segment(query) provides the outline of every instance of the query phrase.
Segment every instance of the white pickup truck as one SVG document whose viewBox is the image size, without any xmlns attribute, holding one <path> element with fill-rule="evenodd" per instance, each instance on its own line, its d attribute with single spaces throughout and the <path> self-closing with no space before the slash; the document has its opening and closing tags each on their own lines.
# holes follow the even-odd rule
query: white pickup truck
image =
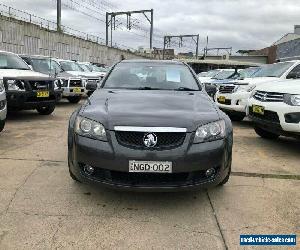
<svg viewBox="0 0 300 250">
<path fill-rule="evenodd" d="M 250 96 L 255 87 L 267 82 L 271 82 L 275 84 L 278 81 L 286 79 L 294 79 L 297 72 L 300 72 L 300 60 L 295 60 L 266 65 L 262 66 L 260 70 L 255 73 L 251 78 L 246 78 L 242 80 L 238 80 L 229 84 L 221 84 L 216 95 L 216 100 L 218 107 L 228 114 L 232 120 L 237 121 L 243 120 L 246 115 L 246 109 L 248 102 Z"/>
<path fill-rule="evenodd" d="M 253 92 L 248 102 L 247 113 L 251 120 L 253 121 L 255 130 L 258 135 L 264 138 L 271 139 L 277 139 L 280 135 L 294 137 L 300 139 L 300 79 L 298 80 L 286 80 L 280 81 L 275 84 L 271 82 L 258 86 Z M 300 78 L 300 73 L 294 77 Z"/>
</svg>

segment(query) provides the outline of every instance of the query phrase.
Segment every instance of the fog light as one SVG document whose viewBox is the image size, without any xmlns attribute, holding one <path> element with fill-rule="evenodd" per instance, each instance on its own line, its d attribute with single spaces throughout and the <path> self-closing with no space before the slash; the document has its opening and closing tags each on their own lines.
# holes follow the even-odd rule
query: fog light
<svg viewBox="0 0 300 250">
<path fill-rule="evenodd" d="M 215 173 L 215 169 L 213 168 L 211 168 L 205 171 L 207 172 L 205 173 L 207 177 L 210 177 L 214 175 Z"/>
<path fill-rule="evenodd" d="M 87 175 L 91 176 L 94 172 L 95 171 L 94 167 L 87 165 L 85 165 L 83 169 L 84 173 Z"/>
</svg>

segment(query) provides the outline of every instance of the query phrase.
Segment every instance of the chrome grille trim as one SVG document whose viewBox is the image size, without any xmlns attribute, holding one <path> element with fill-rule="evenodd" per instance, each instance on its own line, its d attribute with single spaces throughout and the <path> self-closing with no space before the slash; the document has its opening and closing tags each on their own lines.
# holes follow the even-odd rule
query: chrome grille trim
<svg viewBox="0 0 300 250">
<path fill-rule="evenodd" d="M 262 102 L 283 102 L 284 100 L 284 94 L 282 93 L 272 92 L 260 91 L 256 91 L 253 96 L 253 98 Z"/>
<path fill-rule="evenodd" d="M 235 91 L 236 87 L 235 85 L 220 85 L 219 89 L 219 93 L 233 93 Z"/>
<path fill-rule="evenodd" d="M 163 132 L 186 133 L 187 131 L 187 129 L 186 128 L 168 127 L 145 127 L 127 126 L 115 126 L 114 129 L 115 131 L 119 131 L 136 132 Z"/>
</svg>

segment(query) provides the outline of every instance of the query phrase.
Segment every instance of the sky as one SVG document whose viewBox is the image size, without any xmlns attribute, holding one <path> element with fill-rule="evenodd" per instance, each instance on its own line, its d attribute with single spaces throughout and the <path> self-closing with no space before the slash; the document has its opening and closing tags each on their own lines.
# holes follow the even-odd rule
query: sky
<svg viewBox="0 0 300 250">
<path fill-rule="evenodd" d="M 208 36 L 208 47 L 233 47 L 233 52 L 242 49 L 259 49 L 270 45 L 288 32 L 293 32 L 294 24 L 300 24 L 300 0 L 294 0 L 184 0 L 79 0 L 62 0 L 63 5 L 62 12 L 62 24 L 68 27 L 105 38 L 105 11 L 122 11 L 146 9 L 154 8 L 154 47 L 163 47 L 163 35 L 200 34 L 199 50 L 201 54 L 206 44 L 206 37 Z M 138 46 L 149 47 L 149 31 L 150 27 L 143 15 L 134 15 L 137 28 L 128 32 L 125 26 L 125 18 L 117 20 L 117 28 L 113 33 L 113 44 L 117 43 L 132 48 L 137 48 Z M 0 3 L 29 12 L 41 17 L 54 21 L 56 20 L 56 0 L 0 0 Z M 188 39 L 183 42 L 183 46 L 180 51 L 192 51 L 195 46 L 192 40 Z M 178 47 L 178 41 L 174 40 L 172 47 Z M 0 5 L 0 10 L 4 7 Z"/>
</svg>

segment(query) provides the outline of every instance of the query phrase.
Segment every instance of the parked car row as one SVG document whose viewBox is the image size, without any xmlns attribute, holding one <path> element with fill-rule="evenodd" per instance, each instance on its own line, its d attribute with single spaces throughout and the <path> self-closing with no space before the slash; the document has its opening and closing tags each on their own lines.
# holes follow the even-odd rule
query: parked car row
<svg viewBox="0 0 300 250">
<path fill-rule="evenodd" d="M 260 136 L 264 138 L 273 139 L 277 138 L 281 135 L 300 138 L 300 60 L 295 60 L 266 65 L 255 68 L 251 68 L 239 71 L 235 76 L 220 81 L 210 82 L 215 88 L 216 93 L 210 94 L 213 92 L 206 91 L 213 97 L 219 108 L 229 115 L 232 121 L 241 121 L 247 116 L 253 121 L 255 132 Z"/>
<path fill-rule="evenodd" d="M 54 111 L 56 103 L 63 98 L 67 98 L 72 103 L 78 103 L 84 95 L 91 95 L 93 91 L 86 88 L 87 84 L 95 84 L 99 85 L 101 80 L 105 76 L 107 69 L 98 67 L 89 63 L 81 63 L 73 61 L 47 57 L 45 56 L 17 55 L 10 52 L 0 51 L 0 132 L 4 127 L 7 110 L 32 110 L 36 109 L 41 115 L 49 115 Z"/>
</svg>

